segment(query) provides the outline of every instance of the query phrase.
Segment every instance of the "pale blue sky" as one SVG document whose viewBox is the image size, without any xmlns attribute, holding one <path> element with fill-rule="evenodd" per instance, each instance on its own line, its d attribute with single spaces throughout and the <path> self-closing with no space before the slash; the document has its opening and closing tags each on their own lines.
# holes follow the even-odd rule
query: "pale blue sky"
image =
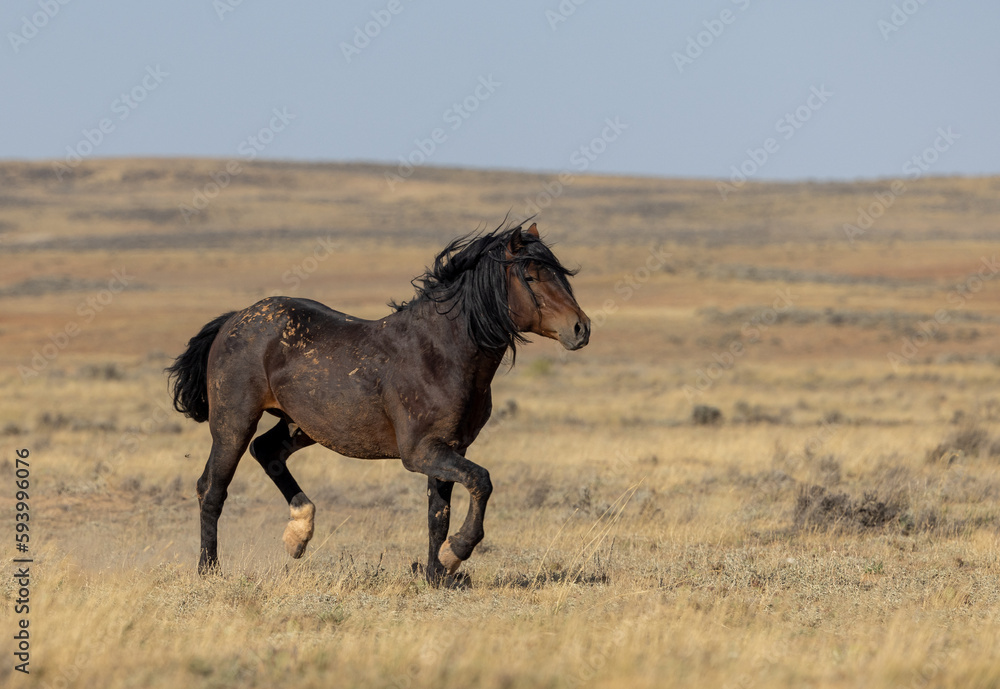
<svg viewBox="0 0 1000 689">
<path fill-rule="evenodd" d="M 1000 88 L 1000 4 L 983 0 L 842 0 L 837 2 L 738 0 L 700 2 L 512 0 L 502 3 L 400 0 L 267 2 L 263 0 L 173 0 L 169 2 L 6 0 L 0 10 L 0 79 L 4 93 L 0 115 L 0 159 L 66 158 L 67 146 L 90 157 L 158 155 L 246 158 L 249 138 L 274 125 L 258 155 L 272 159 L 398 162 L 401 156 L 421 160 L 418 142 L 438 137 L 425 164 L 556 171 L 560 170 L 726 178 L 771 137 L 770 153 L 752 174 L 757 179 L 894 177 L 950 127 L 954 136 L 928 167 L 931 174 L 1000 173 Z M 392 19 L 348 61 L 344 49 L 374 16 Z M 679 68 L 677 59 L 701 33 L 702 52 Z M 130 107 L 120 96 L 133 91 L 144 99 Z M 273 118 L 275 108 L 295 117 L 286 124 Z M 475 106 L 465 119 L 453 106 Z M 575 11 L 556 23 L 560 6 Z M 779 127 L 778 121 L 791 113 L 796 122 Z M 89 151 L 84 129 L 99 143 Z M 604 135 L 588 155 L 579 150 Z M 628 128 L 608 129 L 609 118 Z M 108 133 L 96 134 L 103 119 Z"/>
</svg>

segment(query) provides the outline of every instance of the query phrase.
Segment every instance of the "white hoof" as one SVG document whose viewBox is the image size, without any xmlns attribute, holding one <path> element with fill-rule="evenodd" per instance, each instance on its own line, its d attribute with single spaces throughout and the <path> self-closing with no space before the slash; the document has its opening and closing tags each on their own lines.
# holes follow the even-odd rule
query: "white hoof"
<svg viewBox="0 0 1000 689">
<path fill-rule="evenodd" d="M 462 560 L 457 557 L 452 550 L 450 544 L 450 539 L 448 539 L 441 547 L 439 551 L 439 560 L 446 569 L 449 574 L 453 574 L 461 564 Z"/>
<path fill-rule="evenodd" d="M 303 493 L 299 493 L 293 499 L 290 506 L 290 520 L 286 526 L 283 536 L 283 541 L 287 552 L 293 558 L 301 558 L 314 532 L 314 522 L 315 506 Z"/>
</svg>

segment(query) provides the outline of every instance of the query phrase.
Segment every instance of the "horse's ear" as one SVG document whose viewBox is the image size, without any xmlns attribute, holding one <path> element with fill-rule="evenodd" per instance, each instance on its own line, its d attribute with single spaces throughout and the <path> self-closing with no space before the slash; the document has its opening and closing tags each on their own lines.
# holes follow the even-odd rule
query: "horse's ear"
<svg viewBox="0 0 1000 689">
<path fill-rule="evenodd" d="M 526 244 L 522 232 L 524 231 L 520 228 L 516 228 L 518 229 L 512 233 L 507 249 L 508 257 L 509 258 L 513 256 L 519 254 Z"/>
<path fill-rule="evenodd" d="M 519 227 L 512 234 L 507 248 L 508 258 L 518 254 L 523 250 L 526 245 L 525 231 Z M 532 223 L 526 232 L 526 234 L 538 239 L 539 235 L 536 223 Z"/>
</svg>

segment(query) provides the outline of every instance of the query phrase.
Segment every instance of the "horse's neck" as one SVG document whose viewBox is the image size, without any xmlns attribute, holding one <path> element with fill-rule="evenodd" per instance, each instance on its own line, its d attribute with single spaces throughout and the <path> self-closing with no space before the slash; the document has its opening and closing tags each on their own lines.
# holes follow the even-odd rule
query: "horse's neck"
<svg viewBox="0 0 1000 689">
<path fill-rule="evenodd" d="M 442 344 L 449 343 L 447 349 L 455 365 L 461 366 L 471 377 L 476 387 L 481 389 L 488 388 L 505 354 L 505 350 L 483 350 L 470 337 L 466 316 L 459 314 L 457 309 L 449 313 L 444 313 L 450 305 L 437 304 L 428 300 L 423 300 L 413 308 L 413 317 L 425 321 L 437 336 L 437 341 Z"/>
</svg>

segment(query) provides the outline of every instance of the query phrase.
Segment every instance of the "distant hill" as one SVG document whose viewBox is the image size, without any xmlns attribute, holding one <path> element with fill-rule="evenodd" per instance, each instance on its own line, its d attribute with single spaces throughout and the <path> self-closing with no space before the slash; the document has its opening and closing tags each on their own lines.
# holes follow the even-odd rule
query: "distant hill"
<svg viewBox="0 0 1000 689">
<path fill-rule="evenodd" d="M 103 159 L 80 162 L 75 168 L 60 162 L 0 162 L 0 246 L 18 252 L 55 248 L 128 250 L 169 246 L 229 246 L 307 236 L 321 229 L 328 234 L 407 243 L 439 243 L 462 232 L 499 224 L 508 213 L 517 220 L 537 212 L 545 229 L 581 244 L 646 243 L 653 242 L 751 244 L 846 241 L 851 225 L 864 231 L 866 241 L 994 238 L 1000 206 L 1000 178 L 934 178 L 821 183 L 747 182 L 741 186 L 713 180 L 669 179 L 455 169 L 424 167 L 412 169 L 357 163 L 252 162 L 205 159 Z"/>
</svg>

